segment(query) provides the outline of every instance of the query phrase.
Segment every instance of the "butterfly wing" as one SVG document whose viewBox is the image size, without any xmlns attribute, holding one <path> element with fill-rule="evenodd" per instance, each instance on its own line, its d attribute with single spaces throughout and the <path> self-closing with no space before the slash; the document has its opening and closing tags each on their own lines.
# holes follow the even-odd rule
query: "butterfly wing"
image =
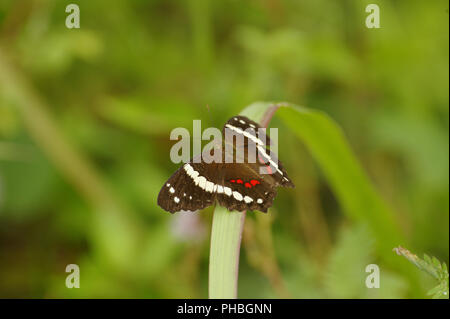
<svg viewBox="0 0 450 319">
<path fill-rule="evenodd" d="M 238 163 L 209 164 L 203 163 L 194 163 L 190 162 L 185 164 L 173 174 L 163 186 L 158 196 L 157 202 L 160 207 L 167 211 L 172 213 L 183 210 L 195 211 L 203 209 L 214 204 L 216 198 L 219 204 L 231 210 L 243 211 L 248 210 L 256 210 L 267 212 L 267 209 L 272 206 L 273 200 L 276 195 L 275 185 L 272 180 L 270 175 L 259 176 L 257 164 L 251 166 Z"/>
<path fill-rule="evenodd" d="M 224 125 L 223 132 L 225 136 L 225 142 L 222 146 L 222 163 L 195 163 L 191 161 L 185 164 L 172 175 L 162 188 L 158 196 L 158 205 L 165 210 L 172 213 L 182 210 L 196 211 L 214 204 L 215 200 L 230 210 L 244 211 L 249 210 L 257 210 L 265 212 L 272 206 L 276 193 L 276 186 L 294 187 L 280 161 L 267 149 L 271 142 L 257 123 L 243 116 L 234 116 Z M 243 148 L 243 157 L 242 162 L 226 163 L 225 158 L 227 153 L 226 144 L 232 143 L 232 150 L 237 152 L 237 148 Z M 241 143 L 232 139 L 227 141 L 227 130 L 233 134 L 241 137 Z M 255 151 L 255 161 L 249 160 L 249 154 L 251 150 Z"/>
<path fill-rule="evenodd" d="M 272 206 L 276 193 L 275 185 L 269 175 L 258 175 L 258 164 L 246 165 L 236 163 L 222 164 L 220 180 L 220 184 L 217 188 L 217 199 L 220 205 L 226 207 L 230 210 L 244 211 L 247 210 L 256 210 L 266 212 L 268 208 Z"/>
<path fill-rule="evenodd" d="M 190 162 L 185 164 L 174 173 L 163 186 L 159 193 L 157 201 L 158 205 L 165 210 L 172 213 L 183 210 L 190 211 L 200 210 L 212 205 L 215 201 L 216 195 L 211 189 L 211 182 L 208 181 L 215 177 L 217 170 L 213 168 L 216 164 L 196 163 Z"/>
<path fill-rule="evenodd" d="M 274 144 L 266 134 L 266 130 L 257 123 L 244 116 L 235 116 L 227 121 L 223 128 L 223 133 L 225 137 L 225 143 L 232 144 L 237 153 L 240 148 L 245 149 L 244 162 L 252 164 L 253 160 L 249 160 L 248 154 L 253 151 L 256 155 L 256 162 L 260 165 L 259 173 L 265 175 L 271 175 L 273 182 L 276 186 L 291 187 L 295 187 L 293 183 L 288 176 L 286 171 L 281 163 L 275 154 L 271 153 L 269 147 Z M 239 139 L 233 140 L 233 134 L 241 135 L 243 143 L 239 143 Z"/>
<path fill-rule="evenodd" d="M 226 137 L 226 130 L 229 130 L 229 133 L 234 134 L 240 134 L 244 136 L 244 145 L 253 142 L 253 143 L 258 142 L 257 143 L 266 147 L 272 145 L 272 141 L 270 139 L 266 134 L 265 129 L 260 126 L 257 122 L 253 121 L 248 118 L 244 116 L 239 115 L 231 118 L 226 122 L 224 126 L 222 131 L 224 136 Z"/>
</svg>

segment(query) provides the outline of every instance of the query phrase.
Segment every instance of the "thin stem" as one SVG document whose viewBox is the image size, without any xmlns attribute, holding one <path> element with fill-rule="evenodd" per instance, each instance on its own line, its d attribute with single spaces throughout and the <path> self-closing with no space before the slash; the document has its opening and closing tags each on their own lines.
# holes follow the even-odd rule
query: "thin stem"
<svg viewBox="0 0 450 319">
<path fill-rule="evenodd" d="M 228 298 L 237 298 L 237 284 L 239 261 L 240 248 L 242 237 L 242 232 L 245 220 L 246 212 L 229 212 L 225 207 L 217 207 L 214 212 L 212 227 L 209 278 L 209 298 L 213 299 Z"/>
<path fill-rule="evenodd" d="M 15 69 L 11 64 L 5 53 L 0 46 L 0 86 L 16 105 L 30 134 L 36 142 L 44 151 L 50 159 L 66 179 L 70 183 L 90 202 L 97 207 L 119 207 L 120 205 L 108 188 L 96 170 L 85 157 L 66 140 L 47 109 L 47 106 L 41 99 L 22 74 Z"/>
<path fill-rule="evenodd" d="M 212 225 L 210 254 L 209 275 L 209 298 L 214 299 L 237 298 L 239 260 L 240 248 L 246 213 L 233 211 L 229 212 L 226 208 L 218 206 L 214 212 Z M 261 126 L 266 127 L 279 106 L 273 105 L 258 119 L 253 116 L 253 120 L 260 120 Z"/>
</svg>

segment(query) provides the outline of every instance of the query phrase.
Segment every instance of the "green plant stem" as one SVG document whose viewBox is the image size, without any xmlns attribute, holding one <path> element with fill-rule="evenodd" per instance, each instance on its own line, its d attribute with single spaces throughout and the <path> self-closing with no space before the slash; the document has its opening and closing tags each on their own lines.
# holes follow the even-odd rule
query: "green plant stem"
<svg viewBox="0 0 450 319">
<path fill-rule="evenodd" d="M 46 153 L 49 158 L 55 165 L 66 179 L 90 202 L 97 207 L 116 207 L 120 206 L 108 189 L 104 182 L 95 169 L 86 158 L 67 141 L 53 120 L 45 104 L 39 96 L 26 80 L 11 64 L 5 52 L 0 48 L 0 87 L 7 96 L 17 107 L 29 132 L 36 142 Z"/>
<path fill-rule="evenodd" d="M 135 218 L 135 213 L 122 201 L 117 198 L 96 168 L 84 154 L 71 144 L 57 125 L 50 112 L 47 103 L 27 80 L 24 74 L 13 65 L 7 51 L 0 44 L 0 91 L 16 106 L 26 128 L 33 139 L 55 166 L 62 176 L 93 208 L 93 222 L 100 231 L 93 233 L 95 245 L 101 245 L 104 252 L 107 248 L 112 261 L 117 264 L 116 256 L 127 254 L 128 258 L 122 258 L 122 265 L 126 265 L 127 259 L 136 257 L 138 237 L 144 232 L 142 228 Z M 114 240 L 117 240 L 118 244 L 111 244 L 108 232 L 112 224 L 115 228 Z M 117 253 L 120 245 L 122 253 Z"/>
<path fill-rule="evenodd" d="M 211 246 L 210 257 L 209 280 L 209 298 L 215 299 L 222 298 L 237 298 L 237 285 L 239 261 L 240 247 L 246 212 L 229 212 L 225 207 L 217 207 L 214 212 L 212 225 Z"/>
<path fill-rule="evenodd" d="M 211 235 L 210 259 L 209 270 L 209 298 L 213 299 L 228 298 L 237 298 L 238 276 L 239 258 L 242 235 L 245 219 L 246 212 L 230 212 L 224 207 L 217 206 L 214 212 Z M 267 126 L 278 106 L 274 105 L 267 108 L 246 108 L 241 114 L 247 116 L 260 123 L 263 128 Z"/>
</svg>

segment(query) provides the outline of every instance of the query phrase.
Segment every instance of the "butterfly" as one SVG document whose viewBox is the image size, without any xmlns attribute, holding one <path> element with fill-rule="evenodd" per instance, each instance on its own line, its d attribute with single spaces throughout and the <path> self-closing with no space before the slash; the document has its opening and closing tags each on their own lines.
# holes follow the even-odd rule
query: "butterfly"
<svg viewBox="0 0 450 319">
<path fill-rule="evenodd" d="M 177 170 L 164 184 L 159 193 L 157 201 L 158 205 L 165 210 L 172 213 L 179 211 L 194 211 L 203 209 L 216 203 L 230 210 L 242 211 L 255 210 L 266 212 L 272 205 L 277 192 L 277 187 L 294 187 L 293 183 L 287 174 L 280 161 L 270 152 L 268 147 L 272 144 L 270 138 L 266 136 L 260 125 L 244 116 L 234 116 L 227 121 L 222 129 L 223 143 L 210 151 L 210 155 L 216 151 L 220 152 L 222 160 L 218 162 L 208 162 L 201 159 L 199 163 L 192 159 Z"/>
</svg>

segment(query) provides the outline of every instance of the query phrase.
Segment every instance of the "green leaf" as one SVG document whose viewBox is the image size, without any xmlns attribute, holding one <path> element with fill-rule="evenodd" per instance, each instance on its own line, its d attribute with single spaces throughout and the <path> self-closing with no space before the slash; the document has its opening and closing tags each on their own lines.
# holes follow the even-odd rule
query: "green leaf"
<svg viewBox="0 0 450 319">
<path fill-rule="evenodd" d="M 344 211 L 352 220 L 366 222 L 375 237 L 377 246 L 381 255 L 393 265 L 398 265 L 390 252 L 392 247 L 403 241 L 398 225 L 394 221 L 393 214 L 376 192 L 350 148 L 341 129 L 328 116 L 321 112 L 285 103 L 276 104 L 263 102 L 256 102 L 245 109 L 240 113 L 258 122 L 264 121 L 268 122 L 275 111 L 279 108 L 277 113 L 297 136 L 309 149 L 323 171 L 330 185 L 340 202 Z M 211 298 L 236 298 L 237 274 L 241 232 L 245 215 L 238 213 L 230 213 L 221 207 L 215 209 L 211 237 L 210 278 L 209 286 Z"/>
<path fill-rule="evenodd" d="M 325 288 L 330 298 L 357 298 L 365 293 L 367 289 L 365 285 L 365 279 L 367 275 L 365 271 L 366 266 L 370 264 L 372 260 L 373 244 L 373 240 L 367 231 L 366 227 L 360 226 L 350 229 L 345 229 L 341 233 L 335 248 L 332 252 L 329 258 L 329 262 L 326 269 L 325 280 Z"/>
<path fill-rule="evenodd" d="M 245 217 L 245 213 L 239 212 L 230 212 L 224 207 L 217 206 L 214 211 L 211 235 L 211 242 L 209 268 L 209 298 L 237 298 L 237 288 L 239 256 L 242 233 Z M 261 121 L 268 108 L 265 104 L 252 104 L 240 113 L 258 122 Z"/>
<path fill-rule="evenodd" d="M 394 221 L 392 213 L 375 191 L 370 181 L 355 157 L 341 129 L 328 116 L 321 112 L 295 106 L 281 108 L 277 113 L 294 133 L 304 142 L 321 168 L 348 217 L 355 220 L 366 222 L 373 232 L 377 239 L 377 245 L 384 257 L 390 252 L 392 245 L 402 241 L 398 226 Z"/>
<path fill-rule="evenodd" d="M 275 105 L 280 107 L 276 113 L 284 122 L 308 148 L 324 173 L 334 192 L 348 217 L 356 221 L 361 221 L 367 223 L 376 238 L 376 244 L 382 256 L 396 265 L 391 255 L 391 248 L 404 240 L 399 228 L 394 219 L 393 213 L 375 191 L 368 177 L 358 162 L 349 145 L 341 128 L 328 116 L 323 112 L 286 103 L 280 103 Z M 258 102 L 247 107 L 242 113 L 256 120 L 261 119 L 264 113 L 275 104 L 262 102 Z"/>
<path fill-rule="evenodd" d="M 428 291 L 427 295 L 433 295 L 432 299 L 443 298 L 448 298 L 449 294 L 449 276 L 446 264 L 441 262 L 434 256 L 430 258 L 428 255 L 424 254 L 424 258 L 420 259 L 419 257 L 403 247 L 400 246 L 393 249 L 398 255 L 402 255 L 417 267 L 421 270 L 427 273 L 436 279 L 440 283 L 436 287 Z"/>
<path fill-rule="evenodd" d="M 211 238 L 211 246 L 209 270 L 209 298 L 215 299 L 220 298 L 237 298 L 237 282 L 241 236 L 245 217 L 245 213 L 237 212 L 229 212 L 225 207 L 217 206 L 214 211 Z"/>
</svg>

